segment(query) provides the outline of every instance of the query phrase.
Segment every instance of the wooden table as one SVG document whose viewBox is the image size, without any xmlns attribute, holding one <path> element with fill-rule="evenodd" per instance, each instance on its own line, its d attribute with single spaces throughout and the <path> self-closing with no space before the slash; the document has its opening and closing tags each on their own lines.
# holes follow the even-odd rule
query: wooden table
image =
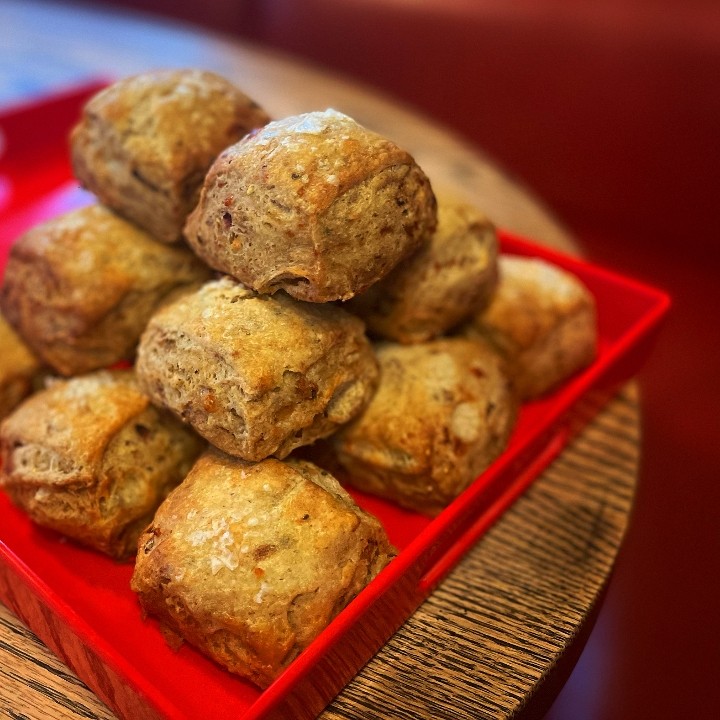
<svg viewBox="0 0 720 720">
<path fill-rule="evenodd" d="M 538 715 L 552 696 L 553 676 L 564 677 L 607 583 L 628 524 L 638 471 L 639 413 L 635 385 L 626 386 L 472 550 L 419 609 L 326 710 L 322 718 L 509 718 L 523 711 Z M 533 197 L 483 156 L 440 128 L 392 102 L 331 75 L 233 41 L 139 19 L 44 3 L 4 1 L 0 6 L 0 103 L 16 102 L 97 76 L 120 76 L 161 66 L 194 66 L 215 70 L 229 77 L 276 116 L 334 106 L 397 141 L 412 152 L 438 189 L 452 191 L 481 206 L 499 225 L 568 251 L 576 247 L 566 231 Z M 108 708 L 13 615 L 0 604 L 0 716 L 18 718 L 113 718 Z"/>
</svg>

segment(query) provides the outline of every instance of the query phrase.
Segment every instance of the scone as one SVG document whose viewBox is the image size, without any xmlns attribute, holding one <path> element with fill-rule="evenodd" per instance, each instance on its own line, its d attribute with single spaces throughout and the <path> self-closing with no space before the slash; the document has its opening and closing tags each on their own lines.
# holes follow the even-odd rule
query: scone
<svg viewBox="0 0 720 720">
<path fill-rule="evenodd" d="M 370 332 L 379 337 L 407 344 L 429 340 L 446 333 L 472 314 L 480 311 L 487 305 L 496 287 L 498 246 L 495 228 L 485 215 L 470 204 L 448 198 L 440 198 L 438 202 L 438 224 L 430 242 L 396 267 L 388 276 L 348 302 L 345 308 L 364 319 Z"/>
<path fill-rule="evenodd" d="M 376 394 L 361 415 L 331 438 L 338 460 L 346 471 L 343 480 L 366 492 L 387 498 L 405 507 L 430 515 L 437 514 L 465 489 L 505 448 L 516 419 L 517 406 L 497 355 L 485 344 L 455 337 L 411 345 L 381 343 L 375 348 L 380 367 L 380 381 Z"/>
<path fill-rule="evenodd" d="M 263 297 L 226 276 L 164 307 L 152 318 L 138 348 L 136 368 L 141 383 L 155 402 L 172 410 L 212 444 L 230 454 L 248 460 L 259 460 L 272 455 L 283 457 L 297 447 L 328 435 L 360 412 L 369 399 L 376 385 L 377 369 L 375 357 L 361 321 L 338 307 L 298 302 L 283 293 Z"/>
<path fill-rule="evenodd" d="M 63 375 L 74 375 L 109 366 L 119 361 L 132 359 L 137 342 L 151 314 L 170 293 L 208 279 L 212 272 L 185 247 L 172 247 L 157 242 L 148 234 L 101 205 L 94 205 L 70 212 L 32 228 L 13 245 L 6 268 L 3 286 L 0 290 L 0 305 L 8 321 L 42 360 Z"/>
<path fill-rule="evenodd" d="M 289 117 L 266 125 L 223 152 L 209 170 L 198 205 L 189 218 L 184 233 L 189 244 L 210 266 L 233 276 L 258 292 L 269 293 L 282 289 L 299 300 L 325 302 L 349 298 L 377 281 L 427 240 L 436 225 L 436 203 L 428 178 L 407 152 L 343 114 L 330 110 Z"/>
<path fill-rule="evenodd" d="M 595 298 L 576 276 L 542 259 L 508 255 L 502 255 L 499 260 L 500 278 L 497 290 L 488 308 L 474 316 L 462 333 L 468 336 L 482 337 L 491 343 L 505 359 L 508 372 L 520 399 L 527 400 L 537 397 L 551 390 L 574 373 L 591 363 L 596 355 L 598 338 Z"/>
<path fill-rule="evenodd" d="M 72 163 L 76 178 L 105 204 L 141 226 L 162 242 L 174 242 L 180 239 L 186 217 L 196 204 L 200 186 L 209 167 L 220 151 L 237 141 L 249 131 L 271 120 L 265 111 L 227 80 L 213 73 L 199 70 L 162 70 L 142 74 L 120 80 L 99 93 L 87 103 L 80 122 L 72 131 L 70 139 Z"/>
<path fill-rule="evenodd" d="M 308 462 L 268 459 L 253 465 L 212 450 L 200 458 L 184 482 L 171 493 L 141 537 L 131 586 L 145 612 L 158 618 L 165 631 L 190 643 L 221 665 L 261 687 L 267 686 L 391 560 L 394 552 L 378 519 L 360 509 L 334 478 Z"/>
<path fill-rule="evenodd" d="M 41 365 L 39 361 L 6 321 L 4 317 L 0 312 L 0 420 L 9 414 L 32 390 L 34 381 L 40 373 Z"/>
<path fill-rule="evenodd" d="M 205 445 L 195 434 L 170 415 L 152 406 L 148 397 L 138 389 L 132 370 L 99 372 L 67 380 L 56 380 L 23 402 L 0 426 L 0 486 L 33 521 L 117 559 L 126 559 L 134 553 L 139 535 L 171 488 L 183 479 Z"/>
</svg>

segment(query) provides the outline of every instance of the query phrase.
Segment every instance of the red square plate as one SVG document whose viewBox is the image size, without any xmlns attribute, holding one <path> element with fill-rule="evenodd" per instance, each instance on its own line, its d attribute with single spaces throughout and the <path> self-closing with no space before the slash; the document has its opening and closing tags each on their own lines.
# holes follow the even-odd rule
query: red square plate
<svg viewBox="0 0 720 720">
<path fill-rule="evenodd" d="M 669 298 L 657 289 L 501 233 L 502 251 L 544 258 L 576 274 L 588 286 L 598 303 L 600 346 L 596 361 L 553 393 L 523 406 L 507 451 L 438 517 L 432 520 L 378 499 L 352 492 L 360 504 L 379 517 L 400 554 L 269 688 L 262 692 L 223 670 L 186 645 L 178 651 L 170 650 L 153 621 L 143 621 L 129 584 L 132 568 L 75 545 L 34 525 L 1 494 L 0 499 L 0 598 L 119 715 L 134 718 L 234 717 L 238 720 L 290 717 L 313 718 L 395 631 L 478 538 L 522 492 L 622 383 L 636 373 L 648 352 L 669 305 Z M 4 138 L 4 153 L 0 158 L 0 270 L 13 240 L 33 224 L 91 200 L 72 180 L 67 154 L 67 134 L 83 103 L 99 86 L 91 86 L 33 105 L 19 108 L 0 116 L 0 129 Z"/>
</svg>

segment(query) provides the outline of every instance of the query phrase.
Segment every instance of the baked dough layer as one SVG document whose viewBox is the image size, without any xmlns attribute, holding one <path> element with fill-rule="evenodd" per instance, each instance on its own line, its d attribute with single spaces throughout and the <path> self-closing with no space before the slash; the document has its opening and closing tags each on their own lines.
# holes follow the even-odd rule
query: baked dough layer
<svg viewBox="0 0 720 720">
<path fill-rule="evenodd" d="M 359 413 L 371 397 L 377 381 L 377 362 L 361 321 L 338 307 L 299 302 L 282 293 L 263 297 L 229 277 L 213 281 L 162 309 L 152 318 L 140 342 L 136 366 L 141 383 L 155 402 L 172 410 L 212 444 L 230 454 L 248 460 L 260 460 L 271 455 L 282 458 L 298 447 L 330 434 Z"/>
<path fill-rule="evenodd" d="M 39 376 L 41 365 L 39 361 L 0 313 L 0 347 L 2 351 L 2 357 L 0 361 L 0 421 L 9 414 L 32 390 L 34 381 Z"/>
<path fill-rule="evenodd" d="M 499 261 L 500 278 L 497 290 L 489 306 L 474 316 L 462 332 L 470 337 L 480 337 L 491 343 L 504 358 L 507 371 L 521 400 L 530 400 L 550 391 L 577 371 L 591 363 L 596 356 L 598 343 L 597 314 L 595 299 L 578 277 L 541 259 L 502 254 Z"/>
<path fill-rule="evenodd" d="M 107 372 L 103 371 L 67 380 L 55 380 L 23 402 L 0 426 L 0 488 L 37 523 L 118 559 L 128 558 L 135 552 L 138 536 L 170 489 L 182 480 L 205 445 L 194 433 L 170 415 L 152 406 L 149 399 L 138 387 L 132 370 Z"/>
<path fill-rule="evenodd" d="M 139 338 L 152 312 L 172 293 L 196 285 L 210 277 L 211 271 L 186 248 L 160 244 L 148 234 L 101 205 L 96 204 L 60 215 L 34 227 L 17 240 L 11 249 L 0 294 L 0 305 L 8 321 L 36 354 L 57 372 L 69 376 L 107 367 L 119 361 L 132 359 Z"/>
<path fill-rule="evenodd" d="M 375 395 L 363 413 L 331 439 L 339 461 L 346 471 L 342 479 L 362 490 L 394 501 L 403 506 L 434 516 L 466 488 L 505 448 L 516 419 L 517 405 L 496 353 L 483 343 L 455 337 L 411 345 L 380 343 L 375 348 L 380 367 L 380 381 Z"/>
<path fill-rule="evenodd" d="M 484 214 L 470 204 L 448 198 L 441 198 L 438 203 L 438 225 L 429 242 L 400 264 L 386 277 L 349 301 L 345 308 L 364 319 L 370 333 L 378 337 L 407 344 L 426 341 L 445 334 L 471 315 L 482 310 L 490 300 L 497 284 L 497 260 L 498 246 L 495 228 Z"/>
<path fill-rule="evenodd" d="M 161 241 L 170 243 L 180 240 L 185 219 L 197 202 L 200 186 L 209 167 L 219 153 L 254 128 L 264 125 L 271 119 L 259 105 L 225 79 L 211 72 L 189 69 L 148 72 L 119 80 L 92 98 L 86 105 L 81 119 L 70 135 L 72 163 L 76 177 L 105 204 L 139 225 Z"/>
</svg>

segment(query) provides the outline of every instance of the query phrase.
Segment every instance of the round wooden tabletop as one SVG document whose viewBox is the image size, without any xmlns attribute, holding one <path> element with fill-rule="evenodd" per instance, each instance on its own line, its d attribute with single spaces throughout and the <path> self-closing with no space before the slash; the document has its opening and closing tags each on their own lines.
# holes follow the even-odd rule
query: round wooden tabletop
<svg viewBox="0 0 720 720">
<path fill-rule="evenodd" d="M 598 415 L 473 548 L 402 627 L 324 711 L 323 719 L 371 718 L 506 718 L 542 712 L 554 676 L 574 653 L 608 581 L 629 521 L 637 477 L 639 455 L 639 408 L 635 384 L 627 385 Z M 203 67 L 231 78 L 276 117 L 333 106 L 409 148 L 438 189 L 454 192 L 484 209 L 498 225 L 569 252 L 577 249 L 571 237 L 538 201 L 481 154 L 437 126 L 393 102 L 332 75 L 248 45 L 142 19 L 45 3 L 6 0 L 0 7 L 4 39 L 0 52 L 0 104 L 15 103 L 99 76 L 116 77 L 161 66 Z M 0 713 L 8 717 L 39 719 L 76 717 L 112 718 L 112 712 L 6 608 L 0 604 Z"/>
</svg>

